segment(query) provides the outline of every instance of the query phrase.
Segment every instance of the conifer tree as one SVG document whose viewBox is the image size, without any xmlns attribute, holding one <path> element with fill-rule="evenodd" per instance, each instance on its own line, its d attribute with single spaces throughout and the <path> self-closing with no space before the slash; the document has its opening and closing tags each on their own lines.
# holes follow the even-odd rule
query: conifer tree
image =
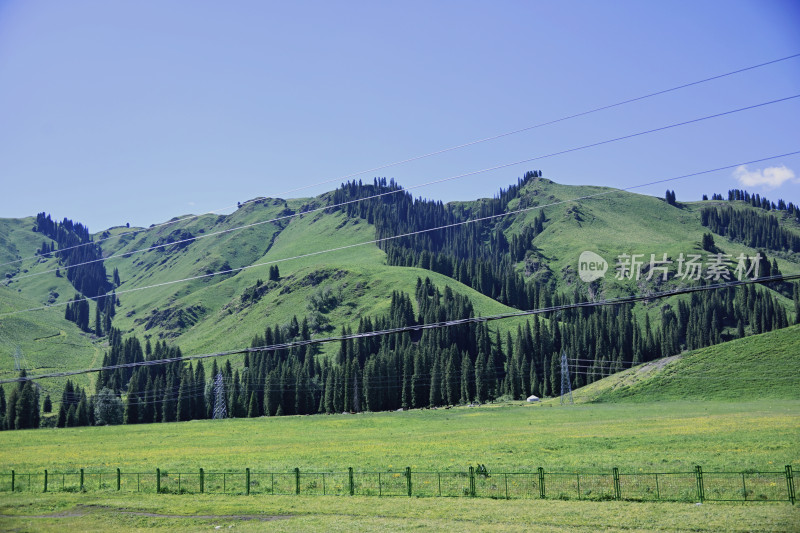
<svg viewBox="0 0 800 533">
<path fill-rule="evenodd" d="M 192 418 L 197 419 L 201 419 L 206 418 L 205 396 L 195 394 L 195 396 L 192 400 Z M 194 387 L 199 388 L 205 386 L 206 382 L 204 366 L 202 360 L 199 360 L 195 369 L 194 380 Z"/>
<path fill-rule="evenodd" d="M 410 351 L 406 351 L 403 357 L 402 391 L 402 408 L 408 410 L 413 404 L 412 384 L 413 370 L 414 368 L 413 357 Z M 365 378 L 365 384 L 369 385 Z"/>
<path fill-rule="evenodd" d="M 794 284 L 793 297 L 795 312 L 795 323 L 800 325 L 800 282 Z"/>
<path fill-rule="evenodd" d="M 176 394 L 179 387 L 179 383 L 176 383 L 174 372 L 168 371 L 162 397 L 161 422 L 174 422 L 177 418 L 177 403 Z"/>
<path fill-rule="evenodd" d="M 335 412 L 334 397 L 334 390 L 335 386 L 334 377 L 334 372 L 332 368 L 328 367 L 325 386 L 325 413 L 331 414 Z M 369 382 L 369 377 L 365 375 L 365 382 Z M 372 406 L 370 404 L 370 410 L 372 410 Z"/>
<path fill-rule="evenodd" d="M 455 364 L 455 359 L 457 356 L 455 347 L 451 347 L 446 351 L 447 361 L 445 366 L 444 379 L 444 391 L 443 389 L 445 403 L 449 405 L 454 405 L 458 403 L 459 397 L 459 376 Z"/>
<path fill-rule="evenodd" d="M 6 424 L 6 420 L 7 404 L 5 392 L 1 384 L 0 387 L 0 430 L 4 430 L 7 429 Z"/>
<path fill-rule="evenodd" d="M 474 377 L 474 368 L 469 357 L 468 353 L 464 352 L 462 356 L 461 365 L 461 382 L 460 403 L 465 404 L 470 403 L 471 399 L 471 389 L 470 385 L 471 377 Z"/>
<path fill-rule="evenodd" d="M 475 374 L 475 401 L 478 403 L 484 403 L 488 397 L 488 384 L 486 378 L 486 367 L 483 354 L 479 353 L 476 359 L 474 372 Z"/>
<path fill-rule="evenodd" d="M 15 429 L 27 429 L 39 427 L 39 407 L 37 395 L 31 381 L 26 381 L 23 386 L 16 403 L 15 424 Z"/>
<path fill-rule="evenodd" d="M 192 401 L 190 395 L 193 388 L 192 383 L 191 373 L 190 369 L 184 369 L 181 374 L 181 378 L 179 388 L 176 409 L 176 421 L 184 421 L 191 420 L 193 416 Z"/>
<path fill-rule="evenodd" d="M 81 397 L 76 409 L 75 424 L 77 426 L 90 426 L 90 420 L 88 400 L 84 392 Z"/>
<path fill-rule="evenodd" d="M 62 428 L 66 427 L 67 419 L 67 409 L 65 404 L 61 402 L 60 406 L 56 424 L 57 427 Z"/>
<path fill-rule="evenodd" d="M 441 383 L 441 362 L 440 357 L 436 356 L 434 361 L 430 376 L 429 399 L 429 406 L 434 407 L 442 404 Z"/>
<path fill-rule="evenodd" d="M 103 335 L 101 321 L 101 314 L 100 305 L 95 305 L 95 334 L 97 337 L 101 337 Z"/>
<path fill-rule="evenodd" d="M 247 417 L 252 418 L 260 416 L 258 409 L 258 403 L 256 397 L 256 393 L 251 391 L 250 398 L 248 404 L 248 408 Z"/>
<path fill-rule="evenodd" d="M 139 392 L 136 386 L 136 380 L 132 379 L 129 384 L 125 406 L 125 413 L 124 424 L 136 424 L 140 422 L 139 397 Z"/>
</svg>

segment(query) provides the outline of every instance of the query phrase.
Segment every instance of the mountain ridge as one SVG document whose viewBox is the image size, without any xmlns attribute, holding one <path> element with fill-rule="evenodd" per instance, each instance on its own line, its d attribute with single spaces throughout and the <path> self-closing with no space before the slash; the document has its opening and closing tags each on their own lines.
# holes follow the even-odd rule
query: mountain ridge
<svg viewBox="0 0 800 533">
<path fill-rule="evenodd" d="M 611 262 L 619 254 L 703 253 L 702 239 L 709 230 L 700 223 L 702 207 L 724 203 L 746 211 L 761 209 L 741 202 L 709 201 L 671 205 L 664 199 L 601 187 L 562 185 L 542 177 L 537 170 L 492 198 L 446 204 L 414 200 L 394 182 L 375 180 L 372 185 L 348 184 L 316 197 L 287 200 L 260 198 L 245 202 L 231 215 L 195 215 L 140 231 L 120 226 L 92 234 L 101 244 L 106 265 L 118 271 L 121 280 L 113 325 L 124 334 L 179 345 L 186 353 L 211 352 L 245 346 L 268 327 L 308 318 L 312 334 L 321 335 L 347 327 L 355 329 L 361 319 L 390 313 L 390 298 L 397 291 L 412 295 L 426 277 L 441 290 L 447 287 L 472 302 L 476 316 L 511 311 L 516 297 L 528 308 L 548 303 L 553 298 L 574 301 L 653 290 L 678 285 L 673 279 L 665 283 L 616 279 L 611 270 L 600 282 L 584 283 L 577 275 L 577 258 L 583 250 L 594 250 Z M 22 278 L 61 266 L 56 258 L 39 256 L 2 269 L 10 285 L 0 288 L 0 313 L 39 304 L 64 304 L 75 292 L 65 278 L 51 274 Z M 33 231 L 34 217 L 0 220 L 4 260 L 33 256 L 46 236 Z M 419 242 L 431 252 L 415 250 L 409 238 L 389 240 L 377 247 L 373 241 L 387 235 L 391 217 L 410 218 L 417 209 L 436 227 L 449 220 L 453 229 L 421 232 Z M 635 307 L 632 314 L 640 328 L 651 321 L 656 327 L 685 299 L 672 298 L 660 303 Z M 57 316 L 60 306 L 46 311 L 47 321 L 57 329 L 71 332 L 93 351 L 107 349 L 105 334 L 100 339 Z M 770 250 L 770 257 L 783 273 L 800 273 L 800 255 Z M 757 250 L 717 235 L 717 245 L 728 254 L 755 256 Z M 790 295 L 769 290 L 769 298 L 791 318 L 795 308 Z M 518 319 L 493 327 L 492 337 L 510 335 L 528 322 Z M 735 323 L 720 324 L 720 341 L 735 335 Z M 782 210 L 780 223 L 794 232 L 799 223 Z M 72 368 L 84 359 L 64 354 L 63 368 Z M 491 223 L 465 223 L 476 216 L 492 216 Z M 338 207 L 330 205 L 349 195 L 357 201 Z M 362 200 L 357 196 L 389 192 L 380 198 Z M 268 280 L 273 265 L 281 270 L 278 279 Z M 23 351 L 31 351 L 32 343 L 19 338 Z M 9 359 L 4 358 L 0 370 L 10 374 Z M 331 345 L 321 355 L 333 357 L 337 348 Z M 600 193 L 604 196 L 578 201 L 571 200 Z M 42 366 L 36 358 L 29 358 L 33 369 Z M 142 253 L 136 251 L 160 245 L 158 250 Z M 419 301 L 413 300 L 414 313 L 420 313 Z M 9 321 L 0 319 L 0 335 Z M 327 206 L 325 210 L 309 213 L 302 211 Z M 181 278 L 195 278 L 183 283 L 171 283 Z M 154 284 L 159 288 L 140 290 Z"/>
</svg>

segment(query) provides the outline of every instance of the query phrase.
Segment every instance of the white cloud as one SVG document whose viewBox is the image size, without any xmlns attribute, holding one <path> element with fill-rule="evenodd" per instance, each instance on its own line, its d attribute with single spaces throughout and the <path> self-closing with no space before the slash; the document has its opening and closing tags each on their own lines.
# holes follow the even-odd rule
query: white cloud
<svg viewBox="0 0 800 533">
<path fill-rule="evenodd" d="M 769 167 L 762 170 L 758 169 L 752 171 L 748 170 L 746 166 L 740 166 L 734 171 L 733 175 L 742 185 L 751 187 L 756 186 L 762 186 L 768 189 L 774 189 L 779 187 L 787 181 L 792 181 L 797 182 L 800 180 L 795 179 L 795 172 L 784 165 L 778 167 Z"/>
</svg>

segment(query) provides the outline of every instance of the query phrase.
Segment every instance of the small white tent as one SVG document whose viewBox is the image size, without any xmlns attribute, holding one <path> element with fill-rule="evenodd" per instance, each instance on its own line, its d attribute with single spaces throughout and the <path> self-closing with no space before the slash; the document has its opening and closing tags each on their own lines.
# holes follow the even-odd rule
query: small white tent
<svg viewBox="0 0 800 533">
<path fill-rule="evenodd" d="M 540 400 L 539 397 L 535 396 L 536 395 L 532 395 L 527 398 L 527 402 L 536 402 Z"/>
</svg>

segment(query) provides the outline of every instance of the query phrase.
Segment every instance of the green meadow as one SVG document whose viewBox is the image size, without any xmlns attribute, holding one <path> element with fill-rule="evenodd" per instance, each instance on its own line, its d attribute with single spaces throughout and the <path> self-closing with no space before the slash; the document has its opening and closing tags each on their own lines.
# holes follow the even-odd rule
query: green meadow
<svg viewBox="0 0 800 533">
<path fill-rule="evenodd" d="M 800 518 L 800 507 L 787 504 L 716 504 L 601 502 L 544 500 L 504 500 L 457 498 L 384 498 L 321 496 L 277 496 L 163 495 L 147 494 L 127 495 L 88 493 L 21 494 L 0 496 L 0 529 L 6 531 L 37 531 L 61 533 L 66 530 L 87 532 L 128 531 L 271 531 L 284 532 L 307 531 L 432 531 L 590 532 L 601 531 L 634 533 L 643 531 L 700 532 L 779 532 L 796 531 Z"/>
<path fill-rule="evenodd" d="M 0 464 L 5 471 L 75 470 L 82 467 L 92 471 L 122 469 L 126 471 L 150 471 L 158 467 L 172 471 L 223 470 L 243 471 L 247 467 L 263 471 L 342 471 L 351 466 L 358 470 L 401 470 L 408 466 L 415 470 L 465 471 L 470 465 L 485 464 L 490 471 L 534 471 L 540 466 L 549 471 L 606 471 L 616 466 L 622 471 L 688 471 L 698 464 L 713 470 L 772 470 L 791 463 L 800 471 L 800 400 L 773 399 L 748 402 L 679 402 L 558 405 L 557 401 L 525 405 L 518 402 L 475 407 L 395 412 L 195 421 L 147 425 L 26 430 L 0 433 Z"/>
<path fill-rule="evenodd" d="M 707 471 L 782 471 L 787 463 L 800 471 L 800 400 L 775 399 L 740 403 L 709 401 L 560 405 L 552 401 L 535 405 L 515 403 L 408 412 L 204 421 L 134 426 L 96 427 L 3 432 L 0 436 L 0 464 L 4 472 L 74 471 L 82 467 L 88 472 L 152 472 L 157 467 L 171 472 L 224 471 L 289 471 L 296 467 L 304 471 L 380 470 L 401 472 L 407 465 L 416 470 L 462 471 L 479 463 L 494 471 L 535 471 L 539 465 L 547 471 L 609 472 L 614 465 L 628 473 L 689 471 L 698 463 Z M 452 531 L 454 527 L 478 531 L 654 531 L 792 531 L 800 521 L 800 508 L 785 502 L 743 504 L 553 500 L 526 499 L 315 496 L 120 493 L 112 492 L 58 493 L 57 475 L 52 476 L 56 492 L 0 493 L 0 530 L 37 531 L 179 530 L 198 531 L 232 527 L 235 531 L 382 530 Z"/>
</svg>

